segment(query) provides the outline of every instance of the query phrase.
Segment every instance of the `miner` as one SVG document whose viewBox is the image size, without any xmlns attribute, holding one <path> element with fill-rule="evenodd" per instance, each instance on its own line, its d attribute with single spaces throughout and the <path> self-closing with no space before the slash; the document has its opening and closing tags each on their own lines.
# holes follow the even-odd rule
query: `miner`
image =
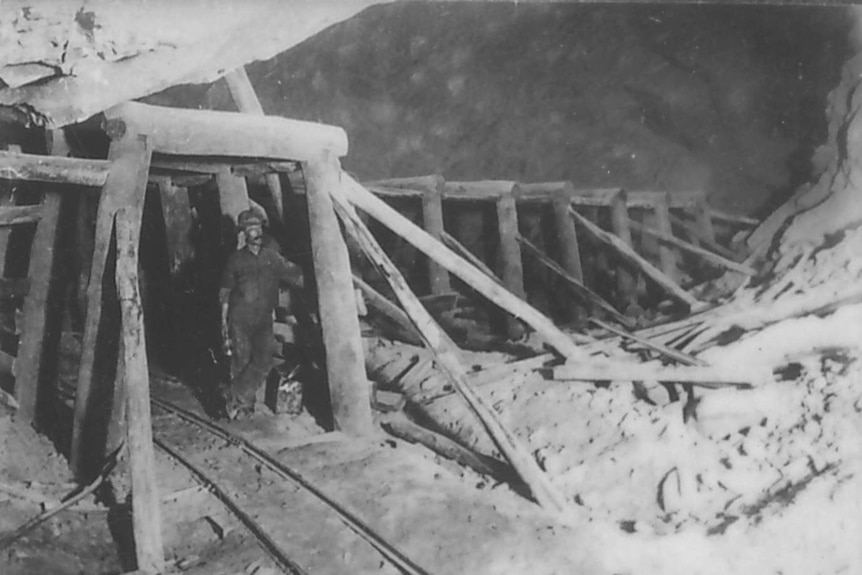
<svg viewBox="0 0 862 575">
<path fill-rule="evenodd" d="M 300 267 L 286 260 L 273 248 L 263 243 L 263 218 L 252 208 L 239 213 L 237 224 L 246 244 L 231 255 L 223 271 L 219 294 L 221 313 L 221 328 L 224 352 L 229 356 L 231 381 L 226 397 L 226 412 L 230 420 L 254 413 L 256 392 L 265 382 L 273 363 L 274 338 L 273 333 L 273 313 L 278 302 L 279 286 L 283 284 L 290 288 L 303 288 L 303 277 Z"/>
</svg>

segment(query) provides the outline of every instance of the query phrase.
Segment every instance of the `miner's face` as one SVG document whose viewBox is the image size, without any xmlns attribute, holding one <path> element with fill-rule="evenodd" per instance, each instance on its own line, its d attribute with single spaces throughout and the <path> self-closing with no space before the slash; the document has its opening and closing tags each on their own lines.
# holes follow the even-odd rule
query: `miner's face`
<svg viewBox="0 0 862 575">
<path fill-rule="evenodd" d="M 251 245 L 256 246 L 262 246 L 262 226 L 258 225 L 253 225 L 246 227 L 245 232 L 247 242 Z"/>
</svg>

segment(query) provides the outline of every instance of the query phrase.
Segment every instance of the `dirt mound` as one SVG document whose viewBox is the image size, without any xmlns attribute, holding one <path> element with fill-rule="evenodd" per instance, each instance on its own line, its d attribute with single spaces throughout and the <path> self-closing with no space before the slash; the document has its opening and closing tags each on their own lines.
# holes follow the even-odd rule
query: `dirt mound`
<svg viewBox="0 0 862 575">
<path fill-rule="evenodd" d="M 0 418 L 0 477 L 4 481 L 15 482 L 66 483 L 71 480 L 67 462 L 57 453 L 54 445 L 45 437 L 37 433 L 32 428 L 16 425 L 14 417 L 4 413 Z"/>
</svg>

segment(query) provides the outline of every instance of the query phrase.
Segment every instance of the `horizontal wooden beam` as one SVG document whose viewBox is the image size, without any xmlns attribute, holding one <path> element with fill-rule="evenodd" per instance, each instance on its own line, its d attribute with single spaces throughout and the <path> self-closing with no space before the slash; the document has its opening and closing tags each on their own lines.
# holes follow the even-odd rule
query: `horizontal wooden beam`
<svg viewBox="0 0 862 575">
<path fill-rule="evenodd" d="M 671 235 L 665 234 L 630 219 L 630 225 L 633 229 L 656 238 L 661 241 L 675 246 L 683 250 L 698 256 L 716 265 L 751 276 L 756 275 L 756 270 L 748 266 L 739 263 L 714 253 Z"/>
<path fill-rule="evenodd" d="M 271 173 L 288 173 L 296 170 L 296 162 L 286 161 L 274 161 L 262 159 L 256 162 L 245 162 L 239 163 L 223 159 L 219 161 L 209 161 L 203 158 L 182 159 L 170 156 L 161 156 L 153 159 L 151 165 L 152 169 L 200 174 L 218 174 L 224 165 L 229 165 L 231 172 L 235 175 L 246 177 L 263 175 Z"/>
<path fill-rule="evenodd" d="M 348 139 L 344 130 L 336 126 L 272 116 L 254 116 L 233 112 L 170 108 L 131 102 L 127 102 L 104 112 L 108 120 L 120 120 L 133 126 L 136 132 L 147 136 L 155 153 L 201 156 L 233 156 L 305 161 L 318 157 L 323 149 L 339 156 L 347 155 Z"/>
<path fill-rule="evenodd" d="M 43 210 L 42 205 L 28 205 L 26 206 L 8 206 L 0 207 L 0 226 L 10 226 L 28 223 L 33 223 L 37 222 L 41 219 Z"/>
<path fill-rule="evenodd" d="M 570 207 L 569 212 L 577 222 L 594 236 L 614 249 L 627 261 L 639 269 L 659 285 L 668 293 L 680 301 L 688 305 L 693 309 L 701 307 L 702 303 L 684 290 L 675 282 L 634 251 L 631 247 L 615 236 L 603 230 Z"/>
<path fill-rule="evenodd" d="M 484 180 L 482 181 L 458 182 L 445 182 L 444 187 L 444 198 L 452 200 L 482 200 L 491 199 L 495 200 L 506 194 L 514 193 L 518 186 L 516 182 L 512 181 L 496 180 Z"/>
<path fill-rule="evenodd" d="M 392 178 L 374 181 L 363 184 L 367 187 L 370 186 L 378 186 L 390 189 L 397 189 L 411 191 L 436 191 L 438 183 L 442 180 L 442 176 L 436 175 L 429 175 L 427 176 L 422 176 L 398 178 Z"/>
<path fill-rule="evenodd" d="M 55 156 L 13 153 L 0 151 L 0 178 L 4 179 L 80 185 L 94 187 L 101 187 L 105 182 L 110 164 L 107 160 L 84 159 Z"/>
<path fill-rule="evenodd" d="M 704 192 L 675 192 L 626 190 L 626 207 L 631 208 L 653 208 L 667 198 L 670 208 L 690 208 L 695 206 L 704 195 Z M 574 205 L 585 207 L 609 207 L 621 188 L 605 188 L 603 189 L 575 189 L 571 197 Z"/>
<path fill-rule="evenodd" d="M 741 366 L 663 366 L 652 364 L 625 364 L 605 362 L 583 362 L 576 364 L 569 364 L 553 368 L 553 380 L 606 381 L 653 381 L 671 383 L 689 383 L 709 387 L 731 386 L 736 387 L 755 387 L 773 381 L 772 371 L 769 367 L 747 365 Z"/>
</svg>

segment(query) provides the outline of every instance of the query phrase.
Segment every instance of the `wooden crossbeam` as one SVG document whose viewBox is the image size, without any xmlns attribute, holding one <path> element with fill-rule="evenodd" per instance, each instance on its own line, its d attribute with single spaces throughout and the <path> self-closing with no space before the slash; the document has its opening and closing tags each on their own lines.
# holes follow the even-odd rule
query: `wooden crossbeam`
<svg viewBox="0 0 862 575">
<path fill-rule="evenodd" d="M 261 176 L 271 173 L 290 173 L 296 170 L 296 163 L 292 161 L 277 161 L 262 159 L 251 162 L 239 162 L 235 159 L 227 158 L 221 158 L 217 160 L 208 160 L 204 158 L 189 158 L 174 156 L 161 155 L 153 159 L 151 166 L 152 170 L 186 172 L 196 174 L 209 174 L 214 175 L 222 171 L 223 166 L 228 166 L 233 175 L 244 176 Z"/>
<path fill-rule="evenodd" d="M 516 183 L 512 181 L 492 180 L 485 180 L 483 181 L 472 181 L 466 182 L 460 181 L 446 181 L 444 188 L 444 195 L 446 199 L 455 200 L 496 200 L 504 195 L 513 193 Z"/>
<path fill-rule="evenodd" d="M 748 266 L 741 264 L 709 251 L 671 235 L 666 234 L 643 225 L 635 221 L 631 221 L 630 226 L 636 230 L 656 238 L 662 242 L 675 246 L 719 266 L 748 275 L 755 275 L 757 271 Z"/>
<path fill-rule="evenodd" d="M 110 162 L 104 160 L 87 159 L 6 152 L 0 150 L 0 178 L 5 179 L 79 185 L 95 187 L 102 187 L 107 177 Z"/>
<path fill-rule="evenodd" d="M 702 303 L 689 294 L 676 283 L 635 252 L 632 248 L 613 235 L 603 230 L 570 207 L 569 212 L 575 220 L 598 239 L 611 247 L 621 255 L 626 261 L 635 266 L 654 281 L 673 297 L 693 308 L 698 308 Z"/>
<path fill-rule="evenodd" d="M 32 223 L 38 222 L 42 218 L 43 208 L 41 205 L 28 205 L 26 206 L 8 206 L 0 207 L 0 226 L 13 226 L 21 224 Z"/>
<path fill-rule="evenodd" d="M 269 158 L 304 161 L 317 156 L 325 149 L 339 156 L 347 155 L 348 148 L 347 134 L 340 127 L 273 116 L 253 116 L 241 113 L 160 107 L 134 102 L 127 102 L 104 112 L 109 120 L 119 119 L 136 131 L 149 137 L 153 151 L 169 154 Z"/>
</svg>

